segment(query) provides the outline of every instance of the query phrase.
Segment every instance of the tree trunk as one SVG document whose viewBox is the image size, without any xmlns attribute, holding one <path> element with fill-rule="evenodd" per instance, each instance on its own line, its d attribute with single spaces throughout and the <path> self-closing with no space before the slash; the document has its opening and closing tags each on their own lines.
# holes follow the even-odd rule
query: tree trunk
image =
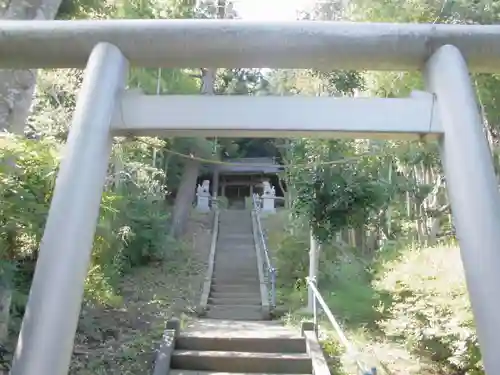
<svg viewBox="0 0 500 375">
<path fill-rule="evenodd" d="M 0 70 L 0 131 L 4 130 L 18 134 L 23 134 L 25 123 L 29 113 L 36 82 L 36 70 L 9 70 Z M 12 0 L 4 10 L 1 18 L 7 20 L 53 20 L 57 13 L 61 0 Z"/>
<path fill-rule="evenodd" d="M 357 247 L 360 252 L 360 254 L 365 254 L 365 248 L 364 243 L 365 237 L 364 239 L 365 234 L 365 230 L 363 226 L 362 226 L 355 229 L 354 230 L 354 237 L 355 247 Z"/>
<path fill-rule="evenodd" d="M 176 196 L 172 219 L 171 235 L 175 238 L 178 238 L 184 234 L 189 215 L 195 195 L 197 178 L 199 173 L 200 164 L 197 160 L 186 159 L 183 175 Z"/>
<path fill-rule="evenodd" d="M 196 182 L 199 174 L 200 162 L 191 159 L 187 159 L 180 185 L 178 189 L 173 212 L 171 234 L 175 238 L 179 238 L 184 232 L 189 218 L 189 214 L 195 194 Z M 202 95 L 214 95 L 214 87 L 216 75 L 216 69 L 209 69 L 201 68 L 201 87 L 200 91 Z M 225 0 L 219 0 L 217 8 L 216 18 L 224 18 L 225 6 Z M 189 152 L 195 156 L 198 151 L 194 145 Z"/>
<path fill-rule="evenodd" d="M 10 319 L 10 312 L 12 293 L 12 276 L 9 272 L 3 271 L 0 280 L 0 344 L 4 345 L 7 343 L 9 331 L 8 330 Z M 8 260 L 11 261 L 15 258 L 16 250 L 19 246 L 18 241 L 18 232 L 11 230 L 6 233 L 6 244 L 5 255 Z"/>
<path fill-rule="evenodd" d="M 2 283 L 0 286 L 0 343 L 5 344 L 8 338 L 9 328 L 10 314 L 10 310 L 12 295 L 12 289 L 9 283 Z"/>
<path fill-rule="evenodd" d="M 184 232 L 189 216 L 189 212 L 192 206 L 192 202 L 194 198 L 196 183 L 200 167 L 200 162 L 191 159 L 187 159 L 184 169 L 183 174 L 176 198 L 175 203 L 173 217 L 171 234 L 176 238 L 179 238 Z M 216 73 L 216 69 L 202 69 L 201 77 L 202 81 L 201 90 L 202 95 L 214 95 L 214 85 Z M 196 155 L 198 151 L 195 146 L 191 146 L 190 154 Z"/>
</svg>

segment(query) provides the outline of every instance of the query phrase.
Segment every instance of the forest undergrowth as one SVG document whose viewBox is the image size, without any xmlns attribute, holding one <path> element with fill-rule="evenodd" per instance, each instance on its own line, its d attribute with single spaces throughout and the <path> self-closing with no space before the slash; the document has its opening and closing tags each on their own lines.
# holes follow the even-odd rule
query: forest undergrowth
<svg viewBox="0 0 500 375">
<path fill-rule="evenodd" d="M 118 286 L 117 293 L 122 301 L 118 306 L 105 308 L 101 306 L 88 304 L 83 308 L 79 324 L 70 374 L 80 375 L 101 374 L 128 374 L 147 373 L 152 371 L 155 352 L 161 339 L 167 320 L 174 317 L 181 319 L 181 324 L 185 324 L 195 316 L 195 308 L 199 301 L 199 295 L 204 278 L 211 236 L 212 215 L 192 212 L 185 236 L 175 245 L 164 259 L 136 269 L 124 277 Z"/>
<path fill-rule="evenodd" d="M 318 288 L 330 309 L 345 331 L 348 338 L 358 349 L 363 362 L 377 367 L 378 373 L 414 375 L 474 375 L 483 374 L 478 345 L 458 247 L 452 240 L 431 247 L 417 246 L 401 241 L 388 242 L 371 257 L 363 256 L 355 249 L 347 249 L 335 244 L 322 246 L 319 267 Z M 278 304 L 286 313 L 283 318 L 288 324 L 296 324 L 303 320 L 308 320 L 311 316 L 303 310 L 307 303 L 307 290 L 305 279 L 308 273 L 308 259 L 309 239 L 307 230 L 289 229 L 289 215 L 285 210 L 277 215 L 266 218 L 265 225 L 268 229 L 269 243 L 278 272 Z M 322 316 L 319 330 L 325 351 L 336 374 L 356 374 L 353 359 L 339 343 L 337 337 L 328 321 Z"/>
</svg>

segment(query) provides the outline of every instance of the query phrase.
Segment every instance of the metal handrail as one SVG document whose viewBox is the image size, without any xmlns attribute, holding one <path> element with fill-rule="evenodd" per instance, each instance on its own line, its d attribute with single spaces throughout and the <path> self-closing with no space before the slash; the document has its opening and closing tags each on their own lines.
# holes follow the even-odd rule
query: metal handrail
<svg viewBox="0 0 500 375">
<path fill-rule="evenodd" d="M 306 280 L 313 293 L 313 316 L 314 326 L 317 331 L 318 324 L 317 302 L 319 304 L 336 332 L 342 345 L 346 348 L 346 352 L 353 358 L 359 370 L 361 375 L 376 375 L 377 371 L 375 367 L 369 368 L 364 362 L 359 359 L 359 351 L 349 342 L 342 329 L 324 300 L 316 286 L 316 280 L 307 277 Z"/>
<path fill-rule="evenodd" d="M 269 276 L 268 282 L 270 278 L 271 290 L 271 294 L 270 298 L 272 307 L 276 307 L 276 274 L 277 270 L 272 264 L 267 243 L 262 226 L 260 214 L 261 210 L 261 205 L 262 199 L 260 199 L 256 193 L 252 197 L 253 202 L 253 206 L 256 216 L 257 228 L 262 248 L 264 253 L 266 266 L 267 271 Z"/>
</svg>

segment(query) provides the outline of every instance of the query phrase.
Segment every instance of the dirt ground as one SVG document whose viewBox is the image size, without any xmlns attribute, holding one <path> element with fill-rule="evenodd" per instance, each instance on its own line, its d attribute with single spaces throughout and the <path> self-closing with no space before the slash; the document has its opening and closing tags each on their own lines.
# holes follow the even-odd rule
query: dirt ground
<svg viewBox="0 0 500 375">
<path fill-rule="evenodd" d="M 122 374 L 120 375 L 146 373 L 152 370 L 155 353 L 163 333 L 165 322 L 172 317 L 180 318 L 183 323 L 194 317 L 194 310 L 199 301 L 210 248 L 212 216 L 194 213 L 191 217 L 187 234 L 183 240 L 185 246 L 166 262 L 137 269 L 131 274 L 127 275 L 120 286 L 120 293 L 123 298 L 123 305 L 119 308 L 85 308 L 82 313 L 76 338 L 70 373 L 76 375 Z"/>
</svg>

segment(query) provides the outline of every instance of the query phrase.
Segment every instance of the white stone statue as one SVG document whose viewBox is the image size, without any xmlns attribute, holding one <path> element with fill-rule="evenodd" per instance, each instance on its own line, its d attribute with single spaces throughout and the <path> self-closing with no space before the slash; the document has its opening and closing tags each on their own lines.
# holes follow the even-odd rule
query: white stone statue
<svg viewBox="0 0 500 375">
<path fill-rule="evenodd" d="M 272 193 L 272 191 L 270 183 L 267 181 L 265 181 L 262 183 L 263 187 L 263 196 L 270 196 Z"/>
<path fill-rule="evenodd" d="M 206 196 L 206 195 L 210 196 L 209 188 L 210 186 L 210 181 L 208 180 L 204 180 L 202 184 L 203 185 L 198 185 L 197 192 L 198 195 Z"/>
<path fill-rule="evenodd" d="M 197 188 L 197 210 L 201 211 L 202 212 L 206 212 L 210 210 L 209 202 L 210 200 L 210 193 L 209 189 L 210 185 L 210 181 L 208 180 L 204 180 L 201 186 L 200 183 Z"/>
<path fill-rule="evenodd" d="M 263 184 L 262 205 L 262 211 L 265 212 L 275 212 L 275 197 L 276 193 L 275 191 L 275 187 L 270 185 L 269 181 L 265 181 L 261 184 Z"/>
</svg>

